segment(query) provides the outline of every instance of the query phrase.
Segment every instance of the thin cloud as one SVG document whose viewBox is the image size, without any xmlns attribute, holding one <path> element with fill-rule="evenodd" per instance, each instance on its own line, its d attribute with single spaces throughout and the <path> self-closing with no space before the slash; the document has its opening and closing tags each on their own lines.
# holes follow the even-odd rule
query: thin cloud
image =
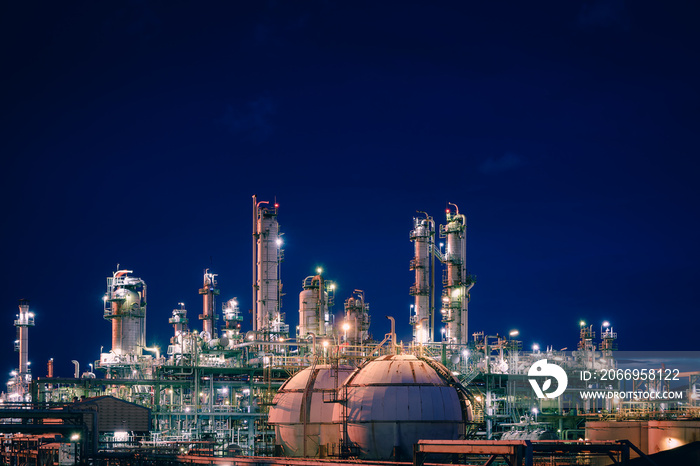
<svg viewBox="0 0 700 466">
<path fill-rule="evenodd" d="M 507 153 L 500 157 L 496 157 L 490 156 L 480 165 L 479 169 L 481 173 L 488 174 L 496 174 L 516 169 L 525 165 L 525 159 L 517 154 L 511 153 Z"/>
<path fill-rule="evenodd" d="M 629 26 L 629 21 L 627 11 L 623 0 L 600 0 L 589 3 L 586 3 L 582 6 L 578 16 L 578 27 L 585 30 L 595 30 L 610 29 L 627 30 Z"/>
<path fill-rule="evenodd" d="M 274 131 L 274 127 L 271 121 L 271 117 L 275 114 L 276 110 L 273 99 L 268 95 L 263 95 L 256 99 L 248 102 L 245 109 L 241 110 L 228 104 L 223 115 L 219 121 L 230 133 L 249 137 L 256 140 L 263 140 L 268 138 Z"/>
</svg>

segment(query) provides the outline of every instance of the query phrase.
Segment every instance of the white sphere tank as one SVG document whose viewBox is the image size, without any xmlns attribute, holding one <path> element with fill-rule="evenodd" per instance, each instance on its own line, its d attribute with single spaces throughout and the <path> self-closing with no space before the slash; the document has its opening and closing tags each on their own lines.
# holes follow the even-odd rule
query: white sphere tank
<svg viewBox="0 0 700 466">
<path fill-rule="evenodd" d="M 392 460 L 407 460 L 413 457 L 413 445 L 422 439 L 457 440 L 464 432 L 463 408 L 457 390 L 446 381 L 427 363 L 411 355 L 387 355 L 368 362 L 347 379 L 347 427 L 350 446 L 358 451 L 359 457 L 363 459 Z M 334 412 L 334 420 L 340 423 L 342 406 L 336 405 Z"/>
<path fill-rule="evenodd" d="M 348 366 L 333 368 L 329 365 L 317 365 L 303 369 L 285 382 L 275 396 L 268 417 L 268 422 L 274 426 L 277 445 L 282 446 L 284 456 L 297 457 L 319 457 L 321 452 L 319 446 L 338 451 L 340 440 L 340 425 L 333 422 L 333 411 L 336 387 L 340 387 L 354 369 Z"/>
</svg>

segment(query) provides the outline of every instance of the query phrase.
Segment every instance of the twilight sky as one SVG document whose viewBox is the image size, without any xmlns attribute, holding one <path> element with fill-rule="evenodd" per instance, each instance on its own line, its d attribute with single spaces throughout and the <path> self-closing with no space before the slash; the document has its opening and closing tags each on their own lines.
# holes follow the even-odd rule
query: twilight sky
<svg viewBox="0 0 700 466">
<path fill-rule="evenodd" d="M 503 334 L 517 327 L 525 344 L 574 348 L 580 320 L 612 323 L 624 350 L 700 350 L 698 132 L 700 125 L 700 7 L 690 2 L 555 1 L 547 2 L 127 2 L 4 2 L 0 7 L 0 185 L 3 209 L 0 293 L 0 371 L 17 367 L 13 323 L 19 297 L 30 299 L 37 325 L 29 331 L 34 376 L 45 376 L 48 357 L 56 360 L 56 376 L 72 375 L 72 358 L 85 365 L 111 346 L 110 324 L 101 317 L 106 278 L 120 263 L 148 284 L 148 343 L 166 347 L 173 331 L 166 321 L 179 301 L 186 303 L 193 326 L 199 328 L 201 274 L 207 266 L 218 275 L 222 301 L 237 296 L 244 311 L 251 307 L 251 196 L 278 202 L 285 245 L 283 312 L 295 327 L 302 280 L 320 264 L 338 285 L 336 314 L 353 289 L 363 289 L 370 304 L 373 335 L 380 340 L 388 330 L 387 314 L 397 318 L 399 338 L 409 341 L 410 233 L 415 210 L 427 211 L 441 224 L 447 202 L 456 203 L 469 220 L 467 269 L 477 277 L 470 306 L 469 330 Z"/>
</svg>

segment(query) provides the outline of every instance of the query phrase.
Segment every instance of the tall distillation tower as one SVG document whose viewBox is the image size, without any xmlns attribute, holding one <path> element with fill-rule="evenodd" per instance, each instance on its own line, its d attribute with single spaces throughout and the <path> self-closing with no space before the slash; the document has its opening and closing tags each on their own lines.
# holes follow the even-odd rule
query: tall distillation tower
<svg viewBox="0 0 700 466">
<path fill-rule="evenodd" d="M 257 202 L 257 197 L 253 195 L 253 329 L 262 339 L 273 340 L 288 336 L 289 326 L 284 323 L 284 316 L 280 311 L 281 294 L 280 265 L 283 257 L 282 242 L 277 219 L 279 205 L 275 203 L 273 207 L 262 207 L 270 203 L 266 201 Z"/>
<path fill-rule="evenodd" d="M 354 290 L 353 296 L 347 299 L 344 304 L 345 314 L 345 320 L 343 324 L 344 337 L 345 341 L 351 346 L 360 346 L 366 343 L 370 339 L 369 330 L 370 323 L 369 306 L 365 301 L 364 292 L 361 290 Z"/>
<path fill-rule="evenodd" d="M 199 289 L 199 293 L 203 298 L 203 313 L 199 315 L 199 319 L 202 320 L 203 330 L 206 334 L 208 338 L 215 339 L 217 338 L 216 322 L 217 318 L 215 311 L 215 297 L 220 294 L 220 290 L 217 287 L 216 274 L 211 273 L 206 268 L 203 279 L 203 287 Z"/>
<path fill-rule="evenodd" d="M 14 321 L 14 325 L 17 329 L 17 338 L 14 343 L 15 351 L 19 351 L 19 365 L 18 370 L 11 373 L 12 377 L 8 382 L 9 401 L 31 401 L 31 396 L 29 392 L 29 386 L 31 382 L 31 376 L 28 358 L 28 328 L 34 326 L 34 314 L 29 311 L 29 300 L 23 299 L 19 299 L 19 313 Z"/>
<path fill-rule="evenodd" d="M 410 238 L 414 245 L 414 256 L 410 262 L 410 270 L 415 271 L 415 281 L 410 290 L 410 294 L 414 296 L 414 301 L 410 318 L 410 323 L 413 328 L 413 336 L 414 342 L 422 344 L 432 342 L 434 337 L 434 291 L 435 225 L 433 219 L 424 212 L 418 212 L 425 214 L 426 218 L 414 218 L 414 227 L 410 234 Z"/>
<path fill-rule="evenodd" d="M 146 323 L 146 284 L 142 279 L 127 275 L 134 272 L 129 270 L 119 270 L 107 279 L 107 291 L 104 297 L 104 318 L 112 322 L 112 352 L 117 358 L 116 362 L 130 362 L 130 359 L 141 356 L 145 345 Z"/>
<path fill-rule="evenodd" d="M 443 271 L 442 320 L 446 325 L 445 340 L 450 343 L 467 344 L 469 339 L 468 330 L 468 311 L 469 293 L 474 283 L 472 277 L 467 275 L 466 264 L 466 217 L 460 213 L 456 204 L 448 203 L 456 208 L 453 214 L 449 208 L 446 211 L 446 225 L 440 225 L 440 237 L 446 239 L 446 248 L 442 259 L 446 267 Z"/>
<path fill-rule="evenodd" d="M 317 336 L 326 336 L 332 334 L 332 326 L 330 310 L 333 304 L 335 285 L 331 282 L 325 280 L 322 274 L 322 269 L 318 268 L 316 276 L 307 276 L 303 282 L 303 290 L 299 296 L 299 325 L 297 331 L 297 339 L 305 338 L 308 334 L 313 334 Z"/>
</svg>

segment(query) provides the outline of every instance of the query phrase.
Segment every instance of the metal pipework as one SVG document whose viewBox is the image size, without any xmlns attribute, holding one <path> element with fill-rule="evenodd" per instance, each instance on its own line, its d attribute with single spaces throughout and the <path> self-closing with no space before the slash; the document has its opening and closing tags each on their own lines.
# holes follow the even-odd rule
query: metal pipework
<svg viewBox="0 0 700 466">
<path fill-rule="evenodd" d="M 316 336 L 313 332 L 309 332 L 308 335 L 312 340 L 312 354 L 315 354 L 316 352 Z"/>
<path fill-rule="evenodd" d="M 156 360 L 160 359 L 160 348 L 157 346 L 153 346 L 155 347 L 144 347 L 143 349 L 146 351 L 153 353 L 155 353 L 155 358 Z"/>
<path fill-rule="evenodd" d="M 396 351 L 397 344 L 396 340 L 395 325 L 395 319 L 391 316 L 385 316 L 390 320 L 391 324 L 391 332 L 390 332 L 392 343 L 392 353 Z"/>
</svg>

